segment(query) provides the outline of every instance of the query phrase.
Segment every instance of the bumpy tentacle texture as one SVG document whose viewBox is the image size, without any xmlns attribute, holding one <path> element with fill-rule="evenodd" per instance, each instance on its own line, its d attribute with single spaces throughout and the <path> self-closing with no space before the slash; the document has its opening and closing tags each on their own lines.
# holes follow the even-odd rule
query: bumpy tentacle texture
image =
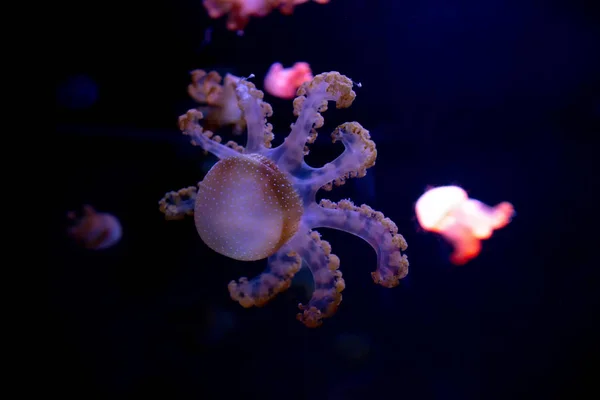
<svg viewBox="0 0 600 400">
<path fill-rule="evenodd" d="M 206 72 L 205 70 L 199 69 L 191 72 L 192 83 L 188 84 L 188 93 L 199 105 L 198 110 L 202 112 L 204 116 L 203 127 L 209 130 L 215 130 L 228 126 L 232 127 L 232 132 L 237 135 L 242 134 L 246 126 L 246 124 L 239 106 L 235 91 L 240 78 L 231 74 L 226 74 L 224 80 L 217 71 Z"/>
<path fill-rule="evenodd" d="M 228 284 L 231 297 L 245 307 L 261 306 L 289 286 L 294 275 L 303 266 L 308 267 L 313 276 L 315 289 L 308 305 L 300 305 L 299 320 L 309 327 L 318 327 L 324 319 L 334 314 L 342 300 L 341 293 L 345 286 L 338 257 L 332 254 L 329 243 L 321 239 L 315 228 L 324 227 L 346 231 L 362 238 L 374 248 L 377 254 L 377 267 L 372 276 L 375 282 L 385 287 L 394 287 L 408 273 L 408 260 L 402 253 L 408 246 L 393 221 L 366 205 L 356 206 L 348 199 L 335 203 L 325 199 L 316 204 L 315 195 L 319 189 L 329 190 L 345 183 L 347 179 L 363 177 L 375 163 L 377 151 L 368 131 L 356 122 L 343 123 L 331 133 L 333 142 L 341 141 L 346 149 L 338 158 L 320 168 L 309 167 L 304 160 L 308 147 L 317 138 L 317 131 L 324 123 L 321 113 L 327 109 L 328 101 L 335 101 L 337 108 L 345 108 L 351 105 L 356 95 L 351 80 L 335 71 L 318 75 L 301 85 L 294 101 L 294 114 L 298 117 L 283 145 L 271 149 L 272 127 L 265 119 L 273 113 L 271 107 L 263 101 L 263 93 L 245 79 L 240 79 L 235 90 L 248 130 L 247 147 L 243 147 L 232 141 L 222 146 L 220 138 L 200 126 L 202 115 L 198 110 L 191 110 L 179 119 L 183 134 L 191 136 L 192 142 L 220 158 L 198 186 L 167 193 L 159 204 L 167 219 L 180 219 L 193 213 L 197 229 L 204 243 L 217 252 L 237 260 L 255 260 L 268 257 L 268 270 L 253 279 L 241 278 Z"/>
</svg>

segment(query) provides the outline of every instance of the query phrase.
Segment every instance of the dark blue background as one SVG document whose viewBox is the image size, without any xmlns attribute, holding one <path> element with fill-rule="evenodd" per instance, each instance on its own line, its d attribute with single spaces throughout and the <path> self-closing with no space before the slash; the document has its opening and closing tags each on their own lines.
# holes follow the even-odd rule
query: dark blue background
<svg viewBox="0 0 600 400">
<path fill-rule="evenodd" d="M 55 349 L 65 370 L 57 384 L 80 397 L 202 399 L 363 399 L 395 397 L 406 399 L 495 399 L 584 398 L 597 390 L 589 364 L 598 357 L 597 335 L 598 293 L 596 178 L 593 173 L 600 122 L 599 12 L 588 2 L 441 0 L 370 1 L 332 0 L 330 5 L 304 4 L 290 18 L 275 14 L 251 21 L 242 38 L 224 29 L 224 20 L 209 21 L 200 0 L 178 0 L 162 3 L 86 2 L 65 10 L 57 20 L 57 131 L 56 192 L 51 279 L 52 330 L 59 334 Z M 321 230 L 339 257 L 347 286 L 339 312 L 319 329 L 309 330 L 294 319 L 297 303 L 306 300 L 301 281 L 262 309 L 244 309 L 230 299 L 225 285 L 231 280 L 261 272 L 265 262 L 241 263 L 215 254 L 202 243 L 191 221 L 165 222 L 156 204 L 165 192 L 199 182 L 211 161 L 177 132 L 176 117 L 195 105 L 185 92 L 192 68 L 216 69 L 240 75 L 256 74 L 259 88 L 268 66 L 277 60 L 285 65 L 307 60 L 315 73 L 336 70 L 363 84 L 353 108 L 325 113 L 326 124 L 307 161 L 319 166 L 341 152 L 341 146 L 331 146 L 327 136 L 337 123 L 354 119 L 370 130 L 379 147 L 377 165 L 363 178 L 323 195 L 334 200 L 350 197 L 357 203 L 365 202 L 393 219 L 409 243 L 410 274 L 397 289 L 374 286 L 368 273 L 375 268 L 375 253 L 364 241 L 342 232 Z M 483 203 L 513 202 L 518 214 L 511 224 L 483 243 L 482 255 L 463 267 L 448 264 L 449 247 L 440 238 L 422 231 L 414 219 L 414 203 L 428 185 L 458 184 Z M 123 240 L 111 250 L 90 253 L 75 247 L 65 237 L 65 213 L 87 202 L 120 218 L 124 229 Z M 293 119 L 291 103 L 266 96 L 275 109 L 273 121 L 279 144 Z M 207 27 L 213 30 L 209 44 L 203 40 Z"/>
</svg>

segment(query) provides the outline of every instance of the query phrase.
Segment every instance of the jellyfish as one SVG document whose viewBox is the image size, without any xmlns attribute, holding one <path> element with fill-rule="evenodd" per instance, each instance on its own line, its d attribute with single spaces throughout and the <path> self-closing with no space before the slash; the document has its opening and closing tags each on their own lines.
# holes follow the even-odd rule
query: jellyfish
<svg viewBox="0 0 600 400">
<path fill-rule="evenodd" d="M 304 62 L 296 62 L 292 67 L 284 69 L 281 63 L 274 63 L 269 69 L 264 81 L 264 87 L 265 91 L 274 96 L 284 99 L 293 99 L 299 86 L 303 83 L 311 80 L 313 77 L 311 69 L 308 63 Z"/>
<path fill-rule="evenodd" d="M 309 153 L 308 144 L 313 143 L 324 122 L 321 113 L 327 110 L 329 101 L 334 101 L 337 108 L 348 108 L 355 99 L 352 80 L 337 72 L 321 73 L 300 86 L 293 104 L 296 121 L 291 127 L 291 132 L 280 146 L 272 148 L 272 125 L 265 119 L 273 114 L 271 106 L 263 100 L 263 93 L 246 79 L 239 79 L 236 88 L 236 94 L 247 125 L 247 142 L 245 148 L 233 141 L 221 144 L 222 138 L 201 127 L 202 113 L 194 108 L 179 118 L 182 133 L 190 137 L 192 143 L 217 156 L 219 160 L 197 185 L 167 193 L 158 203 L 167 220 L 193 216 L 197 232 L 204 243 L 213 250 L 232 259 L 244 261 L 268 259 L 267 270 L 252 279 L 243 277 L 228 284 L 230 297 L 244 307 L 262 306 L 289 287 L 294 276 L 302 267 L 307 267 L 313 276 L 314 290 L 307 304 L 300 304 L 297 319 L 309 327 L 320 326 L 324 318 L 332 316 L 340 305 L 345 284 L 340 268 L 340 259 L 332 253 L 331 245 L 321 237 L 316 228 L 331 228 L 347 232 L 362 238 L 374 248 L 377 256 L 377 269 L 370 274 L 375 283 L 388 288 L 396 287 L 408 272 L 408 259 L 402 252 L 407 249 L 407 243 L 392 220 L 365 204 L 358 206 L 348 199 L 335 202 L 325 199 L 317 203 L 316 194 L 321 189 L 328 191 L 352 178 L 362 178 L 375 163 L 377 151 L 368 131 L 357 122 L 348 122 L 337 127 L 331 135 L 333 143 L 340 141 L 346 148 L 341 155 L 319 168 L 309 166 L 303 159 Z"/>
<path fill-rule="evenodd" d="M 73 210 L 67 214 L 67 218 L 75 223 L 67 230 L 68 235 L 77 243 L 87 249 L 98 250 L 109 248 L 119 242 L 122 236 L 122 228 L 118 219 L 110 214 L 97 212 L 91 205 L 83 205 L 83 213 L 79 218 Z"/>
<path fill-rule="evenodd" d="M 232 126 L 234 134 L 242 134 L 245 128 L 245 122 L 235 94 L 235 87 L 240 78 L 231 74 L 226 74 L 224 80 L 218 72 L 214 71 L 207 72 L 201 69 L 198 69 L 191 72 L 192 82 L 188 86 L 188 92 L 191 97 L 201 105 L 198 109 L 204 114 L 204 127 L 209 130 L 216 130 L 225 126 Z"/>
<path fill-rule="evenodd" d="M 203 4 L 211 18 L 216 19 L 228 13 L 227 28 L 232 31 L 236 31 L 241 34 L 250 20 L 250 17 L 264 17 L 274 10 L 278 8 L 283 15 L 291 15 L 295 6 L 311 0 L 204 0 Z M 330 0 L 312 0 L 320 4 L 326 4 Z"/>
<path fill-rule="evenodd" d="M 461 188 L 457 186 L 442 186 L 427 190 L 416 202 L 415 209 L 418 221 L 423 229 L 440 234 L 453 245 L 454 249 L 449 260 L 456 265 L 463 265 L 478 255 L 481 250 L 481 240 L 490 238 L 494 230 L 504 227 L 509 223 L 514 214 L 514 208 L 509 202 L 503 202 L 493 207 L 488 206 L 475 199 L 469 199 L 467 193 Z"/>
</svg>

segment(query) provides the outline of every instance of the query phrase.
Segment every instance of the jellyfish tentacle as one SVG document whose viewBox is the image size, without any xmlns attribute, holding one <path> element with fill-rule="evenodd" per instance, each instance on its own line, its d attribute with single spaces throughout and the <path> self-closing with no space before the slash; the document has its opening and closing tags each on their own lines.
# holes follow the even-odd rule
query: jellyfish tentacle
<svg viewBox="0 0 600 400">
<path fill-rule="evenodd" d="M 193 82 L 188 85 L 188 94 L 199 103 L 205 103 L 212 106 L 221 106 L 220 101 L 223 92 L 223 88 L 221 84 L 222 78 L 218 72 L 214 71 L 207 72 L 201 69 L 197 69 L 190 72 L 190 74 Z"/>
<path fill-rule="evenodd" d="M 317 169 L 311 169 L 312 177 L 308 179 L 314 190 L 323 189 L 329 191 L 334 186 L 341 186 L 350 178 L 360 178 L 366 176 L 366 170 L 374 165 L 377 156 L 377 152 L 375 144 L 370 138 L 370 133 L 357 122 L 347 122 L 337 127 L 331 136 L 333 143 L 340 140 L 345 147 L 345 151 L 333 161 Z"/>
<path fill-rule="evenodd" d="M 276 149 L 273 158 L 277 160 L 280 168 L 293 173 L 304 164 L 304 156 L 308 154 L 307 143 L 313 143 L 318 135 L 316 129 L 323 127 L 324 121 L 321 113 L 327 110 L 329 101 L 336 101 L 336 108 L 348 108 L 352 103 L 356 95 L 352 89 L 353 81 L 338 72 L 329 72 L 317 75 L 311 81 L 305 82 L 298 88 L 297 95 L 293 102 L 294 110 L 294 115 L 298 117 L 296 122 L 291 127 L 291 131 L 283 144 Z"/>
<path fill-rule="evenodd" d="M 331 316 L 336 312 L 342 300 L 341 292 L 345 289 L 345 283 L 342 277 L 342 273 L 339 269 L 340 261 L 338 257 L 331 253 L 331 246 L 327 241 L 321 240 L 320 235 L 317 231 L 309 231 L 308 235 L 304 235 L 305 239 L 298 251 L 301 256 L 313 275 L 314 289 L 312 296 L 307 305 L 299 304 L 298 307 L 303 312 L 297 313 L 297 319 L 306 326 L 312 328 L 318 327 L 322 324 L 322 320 Z"/>
<path fill-rule="evenodd" d="M 203 118 L 203 114 L 198 110 L 192 109 L 187 111 L 187 113 L 179 117 L 179 127 L 183 134 L 191 137 L 191 143 L 213 154 L 221 159 L 240 156 L 240 152 L 236 148 L 242 147 L 231 141 L 225 145 L 221 144 L 222 139 L 219 135 L 215 135 L 210 131 L 205 131 L 199 123 L 199 121 Z"/>
<path fill-rule="evenodd" d="M 302 165 L 304 161 L 304 156 L 309 153 L 305 143 L 313 143 L 317 136 L 317 129 L 323 126 L 324 120 L 320 113 L 326 110 L 327 104 L 327 85 L 323 83 L 317 87 L 307 97 L 303 96 L 297 97 L 294 101 L 294 115 L 298 117 L 296 121 L 291 127 L 291 132 L 285 140 L 283 144 L 276 149 L 277 153 L 283 156 L 279 164 L 280 168 L 291 172 L 294 171 Z"/>
<path fill-rule="evenodd" d="M 268 266 L 266 270 L 256 277 L 250 280 L 246 277 L 242 277 L 237 281 L 231 281 L 228 286 L 229 292 L 232 299 L 240 303 L 245 309 L 253 306 L 262 307 L 279 293 L 288 289 L 295 274 L 300 270 L 302 263 L 301 259 L 297 252 L 293 250 L 293 241 L 283 247 L 273 255 L 268 258 Z"/>
<path fill-rule="evenodd" d="M 242 78 L 238 83 L 236 87 L 236 93 L 238 97 L 238 104 L 244 115 L 246 122 L 248 135 L 246 151 L 250 153 L 259 151 L 264 148 L 270 148 L 274 136 L 272 132 L 272 125 L 267 122 L 266 118 L 272 116 L 273 112 L 272 107 L 267 103 L 263 101 L 264 93 L 256 89 L 255 85 Z"/>
<path fill-rule="evenodd" d="M 165 220 L 180 220 L 188 216 L 193 216 L 196 197 L 197 195 L 197 187 L 193 186 L 183 188 L 177 191 L 173 191 L 166 193 L 164 197 L 159 202 L 159 210 L 165 214 Z"/>
<path fill-rule="evenodd" d="M 406 250 L 407 244 L 403 236 L 398 233 L 398 229 L 395 223 L 381 213 L 364 204 L 358 208 L 349 200 L 343 200 L 337 203 L 324 199 L 318 205 L 310 208 L 310 221 L 305 221 L 311 228 L 324 227 L 336 229 L 353 234 L 367 241 L 376 250 L 378 261 L 377 269 L 371 274 L 374 282 L 388 288 L 398 286 L 399 280 L 407 276 L 409 263 L 406 256 L 400 252 Z"/>
</svg>

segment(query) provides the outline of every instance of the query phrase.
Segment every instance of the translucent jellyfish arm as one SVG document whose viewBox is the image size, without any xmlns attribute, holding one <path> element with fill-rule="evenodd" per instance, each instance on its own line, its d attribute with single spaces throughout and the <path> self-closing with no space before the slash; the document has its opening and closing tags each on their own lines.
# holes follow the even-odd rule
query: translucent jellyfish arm
<svg viewBox="0 0 600 400">
<path fill-rule="evenodd" d="M 281 292 L 287 290 L 291 284 L 292 278 L 300 269 L 303 264 L 308 266 L 313 276 L 315 288 L 308 305 L 298 304 L 302 312 L 297 314 L 297 319 L 309 327 L 319 327 L 322 323 L 322 319 L 334 315 L 342 299 L 341 293 L 345 287 L 341 271 L 338 270 L 340 262 L 338 257 L 331 253 L 331 248 L 328 242 L 322 240 L 317 232 L 301 229 L 291 240 L 268 260 L 268 269 L 258 276 L 250 280 L 245 277 L 229 283 L 229 291 L 232 298 L 246 308 L 254 306 L 261 307 Z"/>
<path fill-rule="evenodd" d="M 300 270 L 302 261 L 298 253 L 293 250 L 292 241 L 282 247 L 278 252 L 268 258 L 268 266 L 266 270 L 258 276 L 250 280 L 244 276 L 237 281 L 231 281 L 228 286 L 231 298 L 240 303 L 243 307 L 248 308 L 254 306 L 260 307 L 264 305 L 279 293 L 288 289 L 295 274 Z"/>
<path fill-rule="evenodd" d="M 170 220 L 180 220 L 188 216 L 193 216 L 194 212 L 194 208 L 197 192 L 197 187 L 191 185 L 190 187 L 184 188 L 177 191 L 173 191 L 166 193 L 164 197 L 159 202 L 159 210 L 165 214 L 165 219 Z"/>
<path fill-rule="evenodd" d="M 256 152 L 260 152 L 261 149 L 270 148 L 274 136 L 272 132 L 272 125 L 267 122 L 266 118 L 272 116 L 273 112 L 271 106 L 262 100 L 264 96 L 263 92 L 256 89 L 255 85 L 242 78 L 236 86 L 236 93 L 238 97 L 239 106 L 243 113 L 246 121 L 248 136 L 246 149 L 248 153 Z"/>
<path fill-rule="evenodd" d="M 195 109 L 191 109 L 185 114 L 179 117 L 179 126 L 183 134 L 191 137 L 191 143 L 213 154 L 221 159 L 231 157 L 237 157 L 243 151 L 243 147 L 232 141 L 227 142 L 225 146 L 220 143 L 222 140 L 220 136 L 214 134 L 210 131 L 205 131 L 199 123 L 203 116 L 201 112 Z"/>
<path fill-rule="evenodd" d="M 340 261 L 338 257 L 331 253 L 331 247 L 328 242 L 320 239 L 320 234 L 315 231 L 309 231 L 308 235 L 300 233 L 304 238 L 303 242 L 297 245 L 298 252 L 312 273 L 314 284 L 314 290 L 312 296 L 307 305 L 299 304 L 299 308 L 302 312 L 297 314 L 297 319 L 307 326 L 312 328 L 320 326 L 323 318 L 327 318 L 333 315 L 337 310 L 342 300 L 341 292 L 345 289 L 345 283 L 342 277 L 342 273 L 339 269 Z"/>
<path fill-rule="evenodd" d="M 349 78 L 336 72 L 329 72 L 317 75 L 311 81 L 303 83 L 298 89 L 296 98 L 293 103 L 294 107 L 294 115 L 298 117 L 284 143 L 276 149 L 273 157 L 278 160 L 278 167 L 293 173 L 304 164 L 304 156 L 309 152 L 305 144 L 314 142 L 317 136 L 317 129 L 323 126 L 324 120 L 321 113 L 327 110 L 328 101 L 336 101 L 336 108 L 345 108 L 350 106 L 357 95 L 352 89 L 353 83 Z"/>
<path fill-rule="evenodd" d="M 350 122 L 338 126 L 331 136 L 334 143 L 340 139 L 346 149 L 338 158 L 320 168 L 307 168 L 311 176 L 308 180 L 315 191 L 321 188 L 327 190 L 331 190 L 333 185 L 339 186 L 343 185 L 348 178 L 363 177 L 366 175 L 366 170 L 374 165 L 377 155 L 375 143 L 371 140 L 369 132 L 365 129 L 357 122 Z"/>
<path fill-rule="evenodd" d="M 311 207 L 305 215 L 305 221 L 311 228 L 326 227 L 348 232 L 364 239 L 374 248 L 377 254 L 378 268 L 371 274 L 374 282 L 388 288 L 398 286 L 399 280 L 407 276 L 409 264 L 406 255 L 401 254 L 408 246 L 403 236 L 399 234 L 396 224 L 381 213 L 366 205 L 357 207 L 349 200 L 342 200 L 338 204 L 325 199 L 320 201 L 320 206 Z"/>
<path fill-rule="evenodd" d="M 233 141 L 229 141 L 224 145 L 220 144 L 221 140 L 221 136 L 215 135 L 210 131 L 205 131 L 199 123 L 203 116 L 201 112 L 195 109 L 191 109 L 186 114 L 179 117 L 179 126 L 183 134 L 191 137 L 191 143 L 198 146 L 220 158 L 236 157 L 245 150 L 244 148 Z M 178 220 L 182 219 L 186 216 L 192 216 L 194 212 L 194 208 L 197 192 L 197 188 L 192 186 L 175 191 L 168 192 L 159 202 L 159 210 L 164 213 L 167 220 Z"/>
</svg>

